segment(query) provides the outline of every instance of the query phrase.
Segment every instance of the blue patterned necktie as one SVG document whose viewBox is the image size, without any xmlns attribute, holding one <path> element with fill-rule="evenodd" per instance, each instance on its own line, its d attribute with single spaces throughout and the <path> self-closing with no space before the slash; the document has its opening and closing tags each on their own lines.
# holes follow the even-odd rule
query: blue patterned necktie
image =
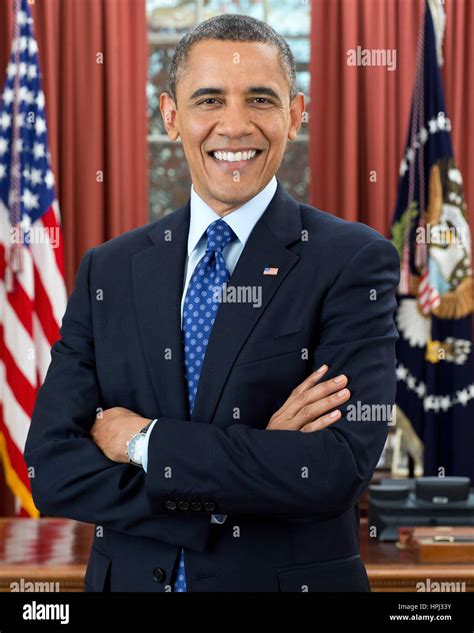
<svg viewBox="0 0 474 633">
<path fill-rule="evenodd" d="M 196 266 L 189 283 L 183 306 L 183 335 L 185 375 L 188 391 L 189 411 L 193 410 L 200 375 L 208 342 L 220 302 L 219 291 L 230 277 L 222 252 L 225 247 L 236 235 L 224 220 L 219 219 L 209 225 L 206 232 L 208 240 L 206 252 Z M 186 592 L 186 581 L 183 549 L 181 549 L 173 591 L 178 592 Z"/>
</svg>

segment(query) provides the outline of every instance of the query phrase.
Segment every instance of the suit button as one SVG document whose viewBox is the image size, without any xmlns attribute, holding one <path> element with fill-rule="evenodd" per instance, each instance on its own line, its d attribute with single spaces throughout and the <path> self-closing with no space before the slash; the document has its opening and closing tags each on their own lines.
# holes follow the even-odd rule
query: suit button
<svg viewBox="0 0 474 633">
<path fill-rule="evenodd" d="M 200 511 L 202 507 L 202 504 L 199 502 L 192 502 L 191 505 L 191 509 L 194 511 Z"/>
<path fill-rule="evenodd" d="M 207 511 L 213 511 L 215 508 L 216 507 L 214 502 L 210 501 L 204 503 L 204 509 Z"/>
<path fill-rule="evenodd" d="M 169 500 L 165 502 L 165 508 L 172 511 L 176 510 L 177 506 L 176 502 L 172 501 L 173 500 Z"/>
<path fill-rule="evenodd" d="M 189 509 L 190 505 L 189 502 L 185 501 L 180 501 L 178 504 L 178 508 L 185 511 Z"/>
<path fill-rule="evenodd" d="M 166 576 L 166 574 L 165 570 L 159 567 L 155 567 L 153 571 L 153 577 L 156 582 L 158 582 L 162 583 L 164 580 Z"/>
</svg>

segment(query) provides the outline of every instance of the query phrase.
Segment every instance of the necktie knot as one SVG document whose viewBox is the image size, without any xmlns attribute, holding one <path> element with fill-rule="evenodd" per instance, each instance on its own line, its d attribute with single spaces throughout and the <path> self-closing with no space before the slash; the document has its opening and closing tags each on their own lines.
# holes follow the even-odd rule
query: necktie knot
<svg viewBox="0 0 474 633">
<path fill-rule="evenodd" d="M 231 228 L 222 218 L 211 223 L 208 227 L 206 232 L 208 239 L 206 251 L 221 252 L 225 247 L 233 238 L 235 234 Z"/>
</svg>

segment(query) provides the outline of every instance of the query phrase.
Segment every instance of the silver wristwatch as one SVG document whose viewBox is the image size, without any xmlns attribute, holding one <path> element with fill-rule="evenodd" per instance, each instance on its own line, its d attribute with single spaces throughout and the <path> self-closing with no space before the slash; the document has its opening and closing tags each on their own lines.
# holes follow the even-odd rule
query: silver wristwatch
<svg viewBox="0 0 474 633">
<path fill-rule="evenodd" d="M 133 435 L 127 443 L 127 454 L 129 463 L 137 466 L 142 467 L 143 463 L 143 456 L 144 442 L 146 435 L 148 429 L 155 420 L 150 420 L 150 422 L 137 433 Z"/>
</svg>

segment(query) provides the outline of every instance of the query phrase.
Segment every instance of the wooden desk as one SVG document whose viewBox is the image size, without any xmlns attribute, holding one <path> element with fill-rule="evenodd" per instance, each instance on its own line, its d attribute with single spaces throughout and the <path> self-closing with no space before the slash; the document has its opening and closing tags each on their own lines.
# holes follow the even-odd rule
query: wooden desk
<svg viewBox="0 0 474 633">
<path fill-rule="evenodd" d="M 50 518 L 36 519 L 0 519 L 0 591 L 11 591 L 10 582 L 38 582 L 59 583 L 59 591 L 83 591 L 83 580 L 93 536 L 94 526 L 66 519 Z M 367 519 L 361 519 L 361 550 L 373 591 L 391 592 L 395 591 L 414 592 L 418 581 L 426 582 L 428 577 L 433 582 L 466 582 L 466 591 L 474 591 L 474 566 L 458 564 L 452 565 L 426 564 L 418 565 L 410 552 L 398 549 L 394 543 L 382 543 L 367 537 Z"/>
<path fill-rule="evenodd" d="M 92 542 L 94 526 L 66 519 L 52 518 L 31 519 L 19 518 L 0 519 L 0 592 L 7 592 L 11 591 L 10 582 L 24 582 L 59 583 L 59 590 L 65 592 L 83 592 L 83 580 Z"/>
<path fill-rule="evenodd" d="M 415 561 L 413 553 L 407 550 L 399 549 L 394 542 L 381 542 L 368 537 L 367 519 L 361 519 L 360 540 L 361 554 L 367 569 L 372 591 L 387 592 L 417 592 L 417 582 L 427 583 L 428 578 L 432 582 L 465 583 L 465 591 L 474 592 L 474 566 L 470 564 L 449 564 L 427 563 L 419 564 Z"/>
</svg>

